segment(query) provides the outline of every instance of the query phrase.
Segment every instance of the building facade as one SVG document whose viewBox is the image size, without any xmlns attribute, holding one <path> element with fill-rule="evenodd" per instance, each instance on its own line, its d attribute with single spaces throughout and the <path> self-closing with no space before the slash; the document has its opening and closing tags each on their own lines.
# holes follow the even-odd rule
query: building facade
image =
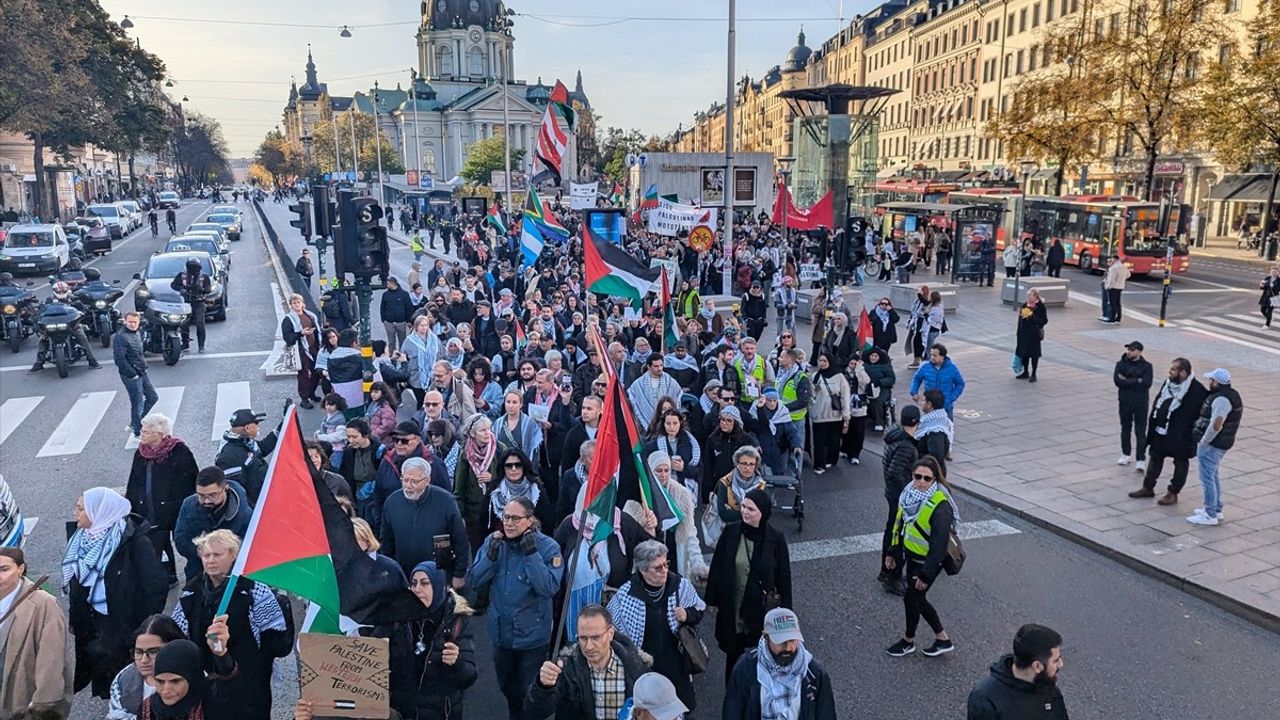
<svg viewBox="0 0 1280 720">
<path fill-rule="evenodd" d="M 1003 143 L 987 134 L 987 126 L 1007 109 L 1019 78 L 1067 59 L 1054 56 L 1045 35 L 1052 29 L 1077 29 L 1093 33 L 1124 31 L 1124 5 L 1110 0 L 891 0 L 856 18 L 808 54 L 791 49 L 787 62 L 806 56 L 804 73 L 771 70 L 759 81 L 744 80 L 735 96 L 735 151 L 794 155 L 791 139 L 792 116 L 774 88 L 841 83 L 897 89 L 883 109 L 877 138 L 879 175 L 909 174 L 958 178 L 978 175 L 1024 183 L 1033 192 L 1052 192 L 1056 168 L 1038 166 L 1024 158 L 1008 156 Z M 1174 198 L 1203 213 L 1209 208 L 1213 188 L 1227 173 L 1207 151 L 1168 148 L 1157 165 L 1153 195 Z M 1143 181 L 1141 150 L 1133 141 L 1103 135 L 1097 154 L 1105 160 L 1065 169 L 1071 191 L 1136 195 Z M 691 128 L 678 128 L 678 150 L 723 152 L 724 108 L 720 101 L 695 114 Z M 1263 0 L 1229 0 L 1223 4 L 1224 18 L 1244 42 L 1249 18 L 1255 17 Z M 1199 62 L 1218 61 L 1226 50 L 1205 47 Z"/>
<path fill-rule="evenodd" d="M 326 84 L 320 82 L 309 51 L 304 86 L 292 86 L 282 115 L 286 138 L 306 144 L 316 123 L 326 114 L 325 103 L 333 112 L 343 112 L 354 106 L 359 112 L 376 113 L 378 126 L 402 157 L 404 166 L 413 174 L 432 178 L 436 186 L 455 184 L 471 145 L 486 138 L 501 137 L 509 127 L 511 147 L 524 150 L 526 168 L 512 167 L 513 171 L 529 171 L 540 126 L 552 89 L 540 79 L 533 85 L 516 78 L 513 55 L 514 35 L 506 24 L 507 9 L 499 0 L 432 0 L 422 3 L 421 22 L 415 36 L 416 71 L 407 81 L 408 87 L 372 88 L 346 96 L 331 95 Z M 569 142 L 561 173 L 566 180 L 578 177 L 575 142 Z M 590 109 L 579 72 L 569 97 L 578 111 Z"/>
</svg>

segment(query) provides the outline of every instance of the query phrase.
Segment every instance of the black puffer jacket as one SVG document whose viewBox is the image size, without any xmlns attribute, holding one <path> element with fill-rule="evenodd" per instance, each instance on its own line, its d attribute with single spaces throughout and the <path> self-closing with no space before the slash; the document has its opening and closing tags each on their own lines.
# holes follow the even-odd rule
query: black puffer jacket
<svg viewBox="0 0 1280 720">
<path fill-rule="evenodd" d="M 155 530 L 174 530 L 183 501 L 195 493 L 195 480 L 199 468 L 189 447 L 179 440 L 165 457 L 153 461 L 145 458 L 139 450 L 135 452 L 124 496 L 131 502 L 132 512 L 147 519 Z M 148 478 L 148 466 L 150 466 L 150 493 L 147 492 Z"/>
<path fill-rule="evenodd" d="M 967 720 L 1067 720 L 1068 715 L 1062 693 L 1056 685 L 1038 685 L 1018 679 L 1012 674 L 1013 656 L 1009 653 L 991 664 L 989 674 L 969 694 L 967 706 Z"/>
<path fill-rule="evenodd" d="M 902 490 L 911 480 L 911 468 L 918 458 L 919 452 L 915 441 L 901 426 L 893 426 L 886 433 L 884 439 L 885 448 L 883 456 L 883 473 L 885 498 L 895 502 Z"/>
</svg>

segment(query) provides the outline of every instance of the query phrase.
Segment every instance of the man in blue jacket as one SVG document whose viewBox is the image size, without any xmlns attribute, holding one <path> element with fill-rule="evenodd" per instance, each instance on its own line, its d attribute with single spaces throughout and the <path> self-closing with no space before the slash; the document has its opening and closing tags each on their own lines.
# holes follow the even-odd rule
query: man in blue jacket
<svg viewBox="0 0 1280 720">
<path fill-rule="evenodd" d="M 488 634 L 493 644 L 494 663 L 499 686 L 506 699 L 511 720 L 526 720 L 524 709 L 525 694 L 536 679 L 542 662 L 547 657 L 553 626 L 553 599 L 559 589 L 564 571 L 560 548 L 554 540 L 537 529 L 533 502 L 526 497 L 514 497 L 504 506 L 501 529 L 488 537 L 476 552 L 468 580 L 476 592 L 488 590 L 490 601 L 487 613 Z"/>
<path fill-rule="evenodd" d="M 923 391 L 936 389 L 942 392 L 945 402 L 945 410 L 948 417 L 954 419 L 953 410 L 955 401 L 960 397 L 965 388 L 965 381 L 960 371 L 948 356 L 948 349 L 941 343 L 935 343 L 930 349 L 929 363 L 922 365 L 914 374 L 910 387 L 910 393 L 915 402 L 923 403 Z"/>
<path fill-rule="evenodd" d="M 202 534 L 218 529 L 228 529 L 243 539 L 247 531 L 253 510 L 245 490 L 239 483 L 227 479 L 222 469 L 216 466 L 209 466 L 199 471 L 196 477 L 195 494 L 186 498 L 180 508 L 174 531 L 174 539 L 177 550 L 186 560 L 185 576 L 187 583 L 202 573 L 202 564 L 193 540 Z"/>
<path fill-rule="evenodd" d="M 386 289 L 380 299 L 379 312 L 379 318 L 383 324 L 389 346 L 395 349 L 400 349 L 407 337 L 408 323 L 413 316 L 414 306 L 409 293 L 401 287 L 397 279 L 393 277 L 386 280 Z"/>
</svg>

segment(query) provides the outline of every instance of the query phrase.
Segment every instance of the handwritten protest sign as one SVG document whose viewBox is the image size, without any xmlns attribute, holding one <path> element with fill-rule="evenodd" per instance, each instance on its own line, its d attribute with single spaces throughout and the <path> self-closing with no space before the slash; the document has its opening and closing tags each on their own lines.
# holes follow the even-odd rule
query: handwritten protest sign
<svg viewBox="0 0 1280 720">
<path fill-rule="evenodd" d="M 299 674 L 302 698 L 312 702 L 317 716 L 352 718 L 389 718 L 389 643 L 387 639 L 304 633 L 299 635 Z"/>
</svg>

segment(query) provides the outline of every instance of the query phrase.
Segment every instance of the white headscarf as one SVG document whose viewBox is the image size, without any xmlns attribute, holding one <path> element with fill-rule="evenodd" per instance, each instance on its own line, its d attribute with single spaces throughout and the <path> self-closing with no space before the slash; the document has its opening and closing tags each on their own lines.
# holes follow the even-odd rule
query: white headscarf
<svg viewBox="0 0 1280 720">
<path fill-rule="evenodd" d="M 84 512 L 92 525 L 88 528 L 79 528 L 70 539 L 62 563 L 63 588 L 68 589 L 73 579 L 88 590 L 88 601 L 99 614 L 107 615 L 108 609 L 105 582 L 106 569 L 116 550 L 123 535 L 127 518 L 131 511 L 131 503 L 117 492 L 106 487 L 95 487 L 86 491 L 83 496 Z"/>
<path fill-rule="evenodd" d="M 131 503 L 124 497 L 114 490 L 104 487 L 93 487 L 83 493 L 84 512 L 91 522 L 91 527 L 83 531 L 91 537 L 97 537 L 109 530 L 131 513 Z"/>
</svg>

